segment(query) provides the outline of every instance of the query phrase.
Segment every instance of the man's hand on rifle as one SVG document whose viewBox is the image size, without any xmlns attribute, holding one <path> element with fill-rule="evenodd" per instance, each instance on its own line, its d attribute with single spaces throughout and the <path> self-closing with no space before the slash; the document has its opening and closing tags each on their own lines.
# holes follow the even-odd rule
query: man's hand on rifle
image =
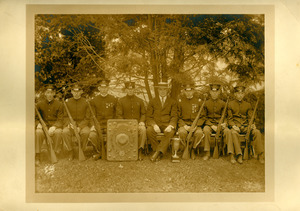
<svg viewBox="0 0 300 211">
<path fill-rule="evenodd" d="M 50 136 L 54 135 L 54 130 L 55 132 L 56 128 L 57 127 L 53 126 L 49 128 L 49 132 L 48 130 Z"/>
<path fill-rule="evenodd" d="M 192 131 L 193 132 L 195 132 L 197 129 L 197 127 L 194 127 Z"/>
<path fill-rule="evenodd" d="M 237 126 L 235 125 L 231 127 L 233 128 L 233 129 L 239 133 L 240 133 L 240 128 Z"/>
<path fill-rule="evenodd" d="M 145 123 L 144 122 L 140 122 L 139 125 L 140 126 L 145 126 Z"/>
<path fill-rule="evenodd" d="M 169 125 L 165 130 L 165 132 L 171 132 L 172 128 L 173 129 L 175 128 L 171 125 Z"/>
<path fill-rule="evenodd" d="M 216 133 L 217 130 L 217 126 L 216 125 L 212 125 L 211 127 Z"/>
<path fill-rule="evenodd" d="M 197 128 L 198 127 L 194 127 L 192 131 L 189 130 L 191 130 L 191 126 L 185 125 L 184 128 L 185 130 L 190 132 L 194 132 Z"/>
<path fill-rule="evenodd" d="M 226 123 L 222 123 L 221 126 L 223 130 L 227 127 L 227 124 Z"/>
<path fill-rule="evenodd" d="M 70 123 L 69 123 L 68 127 L 73 129 L 74 131 L 74 125 Z M 79 128 L 81 127 L 77 127 L 77 129 L 78 133 L 79 133 L 81 129 Z M 76 125 L 75 126 L 76 128 Z"/>
<path fill-rule="evenodd" d="M 256 128 L 255 124 L 252 124 L 251 127 L 252 130 L 256 129 Z"/>
<path fill-rule="evenodd" d="M 96 131 L 95 126 L 93 125 L 90 130 L 92 133 L 92 131 Z"/>
<path fill-rule="evenodd" d="M 36 128 L 38 129 L 42 129 L 42 126 L 39 122 Z"/>
<path fill-rule="evenodd" d="M 191 127 L 192 126 L 184 125 L 184 129 L 187 131 L 189 131 Z"/>
<path fill-rule="evenodd" d="M 153 128 L 156 133 L 160 133 L 161 131 L 158 125 L 154 125 Z"/>
</svg>

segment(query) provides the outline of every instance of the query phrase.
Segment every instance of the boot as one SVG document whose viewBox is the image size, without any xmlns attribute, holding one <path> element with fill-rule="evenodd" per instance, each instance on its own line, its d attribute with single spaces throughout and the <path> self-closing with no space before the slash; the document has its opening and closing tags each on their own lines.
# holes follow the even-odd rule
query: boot
<svg viewBox="0 0 300 211">
<path fill-rule="evenodd" d="M 160 153 L 159 151 L 155 151 L 155 153 L 151 156 L 150 160 L 153 162 L 155 162 Z"/>
<path fill-rule="evenodd" d="M 40 166 L 40 153 L 36 153 L 35 160 L 35 166 L 38 167 Z"/>
<path fill-rule="evenodd" d="M 93 155 L 93 159 L 96 161 L 100 159 L 101 158 L 101 154 L 98 153 Z"/>
<path fill-rule="evenodd" d="M 141 161 L 143 160 L 142 153 L 143 152 L 143 148 L 140 148 L 138 152 L 138 160 Z"/>
<path fill-rule="evenodd" d="M 68 152 L 68 160 L 71 161 L 73 160 L 74 156 L 73 150 L 72 150 Z"/>
<path fill-rule="evenodd" d="M 240 164 L 242 164 L 243 163 L 242 156 L 240 153 L 238 156 L 237 162 Z"/>
<path fill-rule="evenodd" d="M 236 161 L 235 157 L 233 153 L 231 153 L 230 156 L 230 161 L 233 165 L 234 163 L 235 165 Z"/>
<path fill-rule="evenodd" d="M 194 160 L 195 160 L 196 156 L 195 153 L 195 149 L 192 148 L 191 151 L 191 159 Z"/>
<path fill-rule="evenodd" d="M 210 151 L 208 151 L 205 153 L 205 157 L 204 155 L 203 160 L 205 160 L 205 161 L 209 159 L 210 157 Z"/>
<path fill-rule="evenodd" d="M 161 160 L 162 156 L 162 152 L 159 152 L 159 153 L 156 159 L 156 162 Z"/>
<path fill-rule="evenodd" d="M 263 155 L 263 153 L 262 153 L 258 155 L 258 159 L 261 164 L 264 164 L 265 163 Z"/>
</svg>

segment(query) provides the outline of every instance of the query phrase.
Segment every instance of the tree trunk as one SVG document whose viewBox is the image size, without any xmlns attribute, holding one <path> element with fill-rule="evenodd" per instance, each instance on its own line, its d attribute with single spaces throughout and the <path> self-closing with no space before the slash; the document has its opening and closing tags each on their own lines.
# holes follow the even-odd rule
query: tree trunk
<svg viewBox="0 0 300 211">
<path fill-rule="evenodd" d="M 156 36 L 154 32 L 155 24 L 155 18 L 154 18 L 150 15 L 148 15 L 148 17 L 150 33 L 152 36 L 154 33 L 154 43 L 151 44 L 151 40 L 149 40 L 150 44 L 149 46 L 150 48 L 150 65 L 153 78 L 153 83 L 155 87 L 158 84 L 159 80 L 159 73 L 158 62 L 156 46 L 157 46 L 156 40 Z M 157 88 L 154 88 L 155 92 L 155 96 L 158 96 L 158 93 Z"/>
<path fill-rule="evenodd" d="M 170 69 L 169 73 L 178 74 L 183 67 L 184 61 L 184 55 L 183 46 L 178 43 L 178 44 L 174 49 L 174 56 L 172 61 L 170 65 Z M 177 82 L 179 81 L 172 80 L 172 85 L 171 94 L 170 94 L 172 98 L 177 99 L 178 96 L 180 92 L 181 87 L 181 83 Z"/>
<path fill-rule="evenodd" d="M 149 100 L 149 102 L 152 98 L 152 96 L 149 84 L 148 78 L 148 74 L 147 70 L 143 71 L 145 72 L 145 79 L 144 80 L 145 86 Z"/>
</svg>

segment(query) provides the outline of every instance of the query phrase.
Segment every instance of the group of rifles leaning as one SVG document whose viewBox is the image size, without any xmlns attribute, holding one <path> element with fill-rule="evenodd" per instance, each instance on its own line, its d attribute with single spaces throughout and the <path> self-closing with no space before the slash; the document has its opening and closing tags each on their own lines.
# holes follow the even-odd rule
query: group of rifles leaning
<svg viewBox="0 0 300 211">
<path fill-rule="evenodd" d="M 191 132 L 193 138 L 189 141 L 191 159 L 195 159 L 195 149 L 202 140 L 204 143 L 204 160 L 208 160 L 211 156 L 210 151 L 211 146 L 210 139 L 212 133 L 216 133 L 219 124 L 220 135 L 223 139 L 224 146 L 227 146 L 226 152 L 229 154 L 231 163 L 243 163 L 241 144 L 239 137 L 240 133 L 250 132 L 251 144 L 256 153 L 256 158 L 260 163 L 264 163 L 264 158 L 263 154 L 264 150 L 260 131 L 256 127 L 254 123 L 249 125 L 254 110 L 249 102 L 244 101 L 245 91 L 246 87 L 242 84 L 237 84 L 234 88 L 234 100 L 225 102 L 220 99 L 221 85 L 217 83 L 213 83 L 209 84 L 209 99 L 202 99 L 196 95 L 192 84 L 185 85 L 182 90 L 183 94 L 177 101 L 168 96 L 169 92 L 169 88 L 168 83 L 162 82 L 157 85 L 158 95 L 150 101 L 146 110 L 143 100 L 139 98 L 135 95 L 135 82 L 125 82 L 125 88 L 126 96 L 119 99 L 109 94 L 109 80 L 101 80 L 98 85 L 99 95 L 88 101 L 82 97 L 83 91 L 81 86 L 77 84 L 71 87 L 71 92 L 74 97 L 61 101 L 55 99 L 56 91 L 54 85 L 47 85 L 44 91 L 44 98 L 37 102 L 36 107 L 36 116 L 35 160 L 36 166 L 40 165 L 40 157 L 43 141 L 50 136 L 52 141 L 53 150 L 56 154 L 61 152 L 62 143 L 68 152 L 67 158 L 71 160 L 74 158 L 74 148 L 72 140 L 75 129 L 80 138 L 80 145 L 83 152 L 86 151 L 89 141 L 94 149 L 93 159 L 98 160 L 106 150 L 100 148 L 105 148 L 104 142 L 96 129 L 92 116 L 97 119 L 101 127 L 100 134 L 106 134 L 107 122 L 108 119 L 136 119 L 138 122 L 138 157 L 141 161 L 142 159 L 146 143 L 150 144 L 154 153 L 149 157 L 152 162 L 158 161 L 167 152 L 171 139 L 174 135 L 177 129 L 182 145 L 186 145 L 187 136 Z M 157 133 L 163 133 L 164 135 L 160 141 L 157 140 Z M 226 113 L 225 118 L 220 122 L 221 116 Z M 197 117 L 198 121 L 194 121 Z M 45 134 L 45 130 L 49 131 Z"/>
</svg>

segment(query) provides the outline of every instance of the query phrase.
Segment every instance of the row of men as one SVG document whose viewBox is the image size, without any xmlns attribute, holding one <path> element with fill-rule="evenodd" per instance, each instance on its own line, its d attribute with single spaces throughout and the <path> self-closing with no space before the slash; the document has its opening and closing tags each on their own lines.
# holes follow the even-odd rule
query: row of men
<svg viewBox="0 0 300 211">
<path fill-rule="evenodd" d="M 126 96 L 118 99 L 108 93 L 109 89 L 109 80 L 103 80 L 98 84 L 99 95 L 93 98 L 90 103 L 93 112 L 100 124 L 102 129 L 102 134 L 106 133 L 107 119 L 137 119 L 139 123 L 138 129 L 139 133 L 138 143 L 139 155 L 139 160 L 141 160 L 143 151 L 147 140 L 154 152 L 150 159 L 154 162 L 159 160 L 167 151 L 171 140 L 178 127 L 178 134 L 180 139 L 184 141 L 190 131 L 193 122 L 204 100 L 195 95 L 194 87 L 190 84 L 183 87 L 183 95 L 177 101 L 173 99 L 168 95 L 170 90 L 167 83 L 162 82 L 157 85 L 158 95 L 150 101 L 146 110 L 143 100 L 139 98 L 135 95 L 135 82 L 125 82 L 125 88 Z M 94 146 L 94 158 L 98 160 L 101 156 L 101 141 L 98 136 L 94 123 L 91 119 L 91 113 L 86 100 L 81 96 L 83 93 L 82 87 L 77 84 L 72 87 L 71 92 L 73 97 L 66 100 L 66 104 L 72 117 L 76 121 L 76 125 L 72 125 L 67 117 L 63 104 L 59 101 L 54 99 L 56 92 L 54 86 L 48 85 L 44 93 L 45 98 L 37 103 L 37 108 L 49 129 L 49 135 L 52 136 L 55 153 L 59 153 L 61 143 L 63 143 L 68 152 L 69 160 L 73 159 L 73 154 L 72 137 L 74 133 L 74 127 L 77 127 L 81 138 L 81 145 L 84 152 L 89 141 Z M 260 131 L 256 129 L 255 124 L 248 125 L 253 112 L 253 110 L 250 103 L 244 101 L 245 91 L 245 86 L 239 83 L 234 89 L 234 93 L 235 99 L 228 104 L 227 114 L 222 126 L 222 136 L 232 163 L 242 163 L 242 152 L 240 144 L 239 133 L 246 133 L 248 126 L 251 128 L 252 144 L 260 162 L 263 163 L 263 145 Z M 205 153 L 204 160 L 210 159 L 210 139 L 211 133 L 215 133 L 224 108 L 226 103 L 220 99 L 221 85 L 216 83 L 211 83 L 209 92 L 210 97 L 205 104 L 196 127 L 193 131 L 191 155 L 192 159 L 195 159 L 195 150 L 198 144 L 203 140 Z M 41 146 L 45 138 L 45 134 L 37 118 L 36 123 L 36 140 L 35 144 L 36 156 L 36 164 L 39 165 L 40 161 Z M 164 137 L 159 142 L 156 138 L 158 133 L 164 133 Z"/>
</svg>

